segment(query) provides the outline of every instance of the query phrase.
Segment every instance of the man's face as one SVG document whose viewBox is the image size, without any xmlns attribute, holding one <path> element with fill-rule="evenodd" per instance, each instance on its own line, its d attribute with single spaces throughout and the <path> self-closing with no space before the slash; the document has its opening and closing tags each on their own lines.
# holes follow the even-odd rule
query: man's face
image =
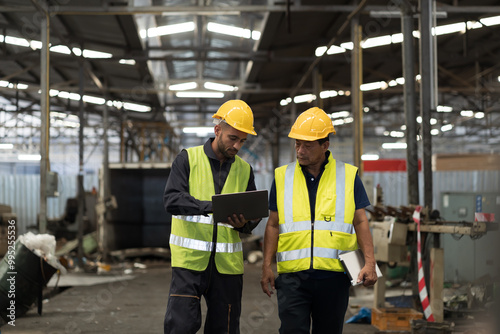
<svg viewBox="0 0 500 334">
<path fill-rule="evenodd" d="M 247 138 L 247 133 L 237 130 L 228 125 L 224 123 L 215 126 L 215 131 L 217 147 L 219 153 L 227 159 L 231 159 L 236 155 L 243 145 Z"/>
<path fill-rule="evenodd" d="M 329 142 L 327 141 L 321 144 L 317 141 L 305 141 L 296 139 L 295 143 L 295 147 L 298 161 L 300 165 L 306 166 L 318 164 L 323 162 L 325 157 L 325 153 L 329 146 Z"/>
</svg>

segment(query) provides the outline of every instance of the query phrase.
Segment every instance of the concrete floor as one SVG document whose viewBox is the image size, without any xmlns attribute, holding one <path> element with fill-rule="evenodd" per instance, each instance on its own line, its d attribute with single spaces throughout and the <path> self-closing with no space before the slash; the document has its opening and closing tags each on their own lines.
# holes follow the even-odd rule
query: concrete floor
<svg viewBox="0 0 500 334">
<path fill-rule="evenodd" d="M 134 269 L 126 281 L 116 280 L 100 284 L 76 286 L 67 289 L 44 301 L 42 317 L 37 313 L 35 308 L 15 320 L 15 327 L 5 324 L 0 328 L 0 334 L 18 333 L 27 334 L 105 333 L 120 334 L 125 333 L 156 334 L 163 333 L 163 319 L 167 301 L 171 271 L 168 262 L 155 262 L 148 265 L 147 269 Z M 247 264 L 245 268 L 241 323 L 241 334 L 273 334 L 278 333 L 279 323 L 275 294 L 270 299 L 262 293 L 260 286 L 260 264 Z M 371 307 L 370 294 L 362 293 L 360 298 L 352 297 L 346 319 L 357 313 L 360 307 L 365 306 Z M 376 328 L 367 324 L 346 324 L 344 333 L 376 333 Z M 122 277 L 123 269 L 113 277 Z M 94 274 L 89 274 L 87 281 L 91 281 Z M 204 301 L 202 302 L 202 313 L 205 309 Z M 113 275 L 107 274 L 111 280 Z M 45 292 L 51 292 L 48 287 Z"/>
</svg>

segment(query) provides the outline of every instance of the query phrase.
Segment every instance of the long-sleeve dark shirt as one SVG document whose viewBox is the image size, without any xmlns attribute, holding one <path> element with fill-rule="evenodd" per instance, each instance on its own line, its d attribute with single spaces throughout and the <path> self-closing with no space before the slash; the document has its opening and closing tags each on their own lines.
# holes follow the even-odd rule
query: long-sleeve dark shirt
<svg viewBox="0 0 500 334">
<path fill-rule="evenodd" d="M 189 182 L 190 170 L 188 154 L 186 150 L 182 150 L 175 159 L 172 165 L 165 189 L 163 199 L 165 210 L 172 215 L 206 215 L 212 212 L 212 201 L 201 201 L 193 197 L 189 192 Z M 224 185 L 235 158 L 227 160 L 221 163 L 213 151 L 211 144 L 215 138 L 211 138 L 204 144 L 203 149 L 209 160 L 212 172 L 214 185 L 216 194 L 220 194 Z M 250 221 L 242 228 L 236 230 L 245 233 L 250 233 L 257 225 L 259 221 Z M 253 170 L 251 167 L 250 175 L 246 191 L 256 190 Z M 207 176 L 209 175 L 207 170 Z"/>
</svg>

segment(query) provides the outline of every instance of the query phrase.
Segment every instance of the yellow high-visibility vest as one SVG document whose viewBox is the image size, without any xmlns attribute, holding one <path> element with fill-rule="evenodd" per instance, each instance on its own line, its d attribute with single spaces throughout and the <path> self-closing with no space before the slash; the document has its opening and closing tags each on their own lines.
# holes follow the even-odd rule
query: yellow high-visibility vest
<svg viewBox="0 0 500 334">
<path fill-rule="evenodd" d="M 217 222 L 217 239 L 215 245 L 213 241 L 214 223 L 211 213 L 208 217 L 201 215 L 180 215 L 172 216 L 172 226 L 170 238 L 171 259 L 172 267 L 179 267 L 199 271 L 206 270 L 211 253 L 215 246 L 215 261 L 218 272 L 224 274 L 243 274 L 243 266 L 242 244 L 238 232 L 230 225 Z M 190 167 L 189 186 L 190 195 L 201 201 L 210 201 L 215 192 L 213 177 L 209 160 L 203 150 L 203 145 L 187 149 Z M 228 193 L 241 192 L 247 189 L 250 173 L 250 165 L 236 155 L 221 193 Z"/>
<path fill-rule="evenodd" d="M 312 221 L 310 212 L 309 197 L 306 182 L 301 166 L 297 162 L 277 168 L 275 172 L 275 177 L 279 223 L 279 238 L 277 254 L 277 261 L 278 273 L 286 273 L 306 270 L 311 268 L 332 271 L 345 271 L 339 260 L 338 254 L 357 249 L 357 240 L 353 224 L 355 208 L 354 193 L 354 182 L 357 171 L 357 167 L 335 160 L 330 153 L 325 169 L 320 179 L 317 192 L 315 210 L 315 220 Z"/>
</svg>

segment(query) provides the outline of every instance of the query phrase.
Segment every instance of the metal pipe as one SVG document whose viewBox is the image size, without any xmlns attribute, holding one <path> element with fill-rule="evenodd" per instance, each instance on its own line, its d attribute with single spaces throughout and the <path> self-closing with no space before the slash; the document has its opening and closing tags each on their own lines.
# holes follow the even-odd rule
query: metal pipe
<svg viewBox="0 0 500 334">
<path fill-rule="evenodd" d="M 362 52 L 360 42 L 361 44 L 361 34 L 362 30 L 359 24 L 359 19 L 356 15 L 351 22 L 351 35 L 353 43 L 353 48 L 351 58 L 351 109 L 354 119 L 353 125 L 354 129 L 353 157 L 354 165 L 359 168 L 359 175 L 363 176 L 363 167 L 361 157 L 363 150 L 363 114 L 362 110 L 363 106 L 363 97 L 360 88 L 362 81 Z"/>
<path fill-rule="evenodd" d="M 406 122 L 407 158 L 407 174 L 408 196 L 409 204 L 419 205 L 419 188 L 418 184 L 419 180 L 418 169 L 418 154 L 416 110 L 415 76 L 414 65 L 415 59 L 414 55 L 413 36 L 413 13 L 411 5 L 401 0 L 401 25 L 403 36 L 402 52 L 403 74 L 405 82 L 404 89 L 404 106 Z"/>
<path fill-rule="evenodd" d="M 436 108 L 436 103 L 433 90 L 435 86 L 434 77 L 435 66 L 433 66 L 434 54 L 434 48 L 431 31 L 433 22 L 432 17 L 433 0 L 420 0 L 420 11 L 421 13 L 419 22 L 420 38 L 420 72 L 421 76 L 420 91 L 420 102 L 422 122 L 422 144 L 423 158 L 422 162 L 424 181 L 424 205 L 431 211 L 433 203 L 432 192 L 433 187 L 432 172 L 432 157 L 431 124 L 430 126 L 431 111 Z"/>
<path fill-rule="evenodd" d="M 41 21 L 41 39 L 42 43 L 40 64 L 41 68 L 41 75 L 40 79 L 41 97 L 40 104 L 41 108 L 40 149 L 41 160 L 40 161 L 40 208 L 38 220 L 39 233 L 44 234 L 47 230 L 47 176 L 49 165 L 49 138 L 50 128 L 49 111 L 50 107 L 49 92 L 49 74 L 50 58 L 49 54 L 50 34 L 50 18 L 47 13 L 43 15 Z"/>
</svg>

